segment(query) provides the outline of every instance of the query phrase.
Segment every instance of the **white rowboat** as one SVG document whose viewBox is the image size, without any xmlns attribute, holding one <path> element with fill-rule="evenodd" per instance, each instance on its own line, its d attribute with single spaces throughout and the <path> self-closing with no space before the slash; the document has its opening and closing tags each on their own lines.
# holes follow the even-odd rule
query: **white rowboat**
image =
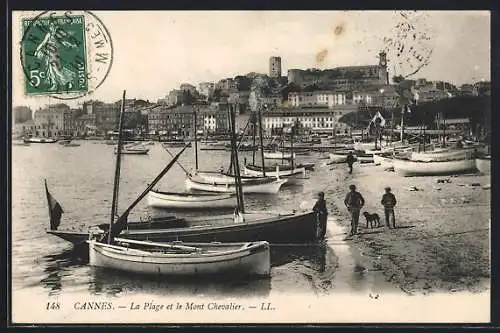
<svg viewBox="0 0 500 333">
<path fill-rule="evenodd" d="M 236 193 L 236 188 L 235 183 L 227 183 L 207 182 L 202 178 L 194 176 L 186 178 L 186 186 L 187 190 L 196 190 L 209 192 L 226 193 Z M 278 192 L 282 185 L 286 183 L 288 179 L 279 179 L 267 177 L 266 178 L 253 181 L 247 181 L 242 184 L 243 193 L 259 193 L 274 194 Z"/>
<path fill-rule="evenodd" d="M 241 243 L 158 243 L 117 238 L 115 240 L 119 245 L 111 245 L 93 240 L 88 240 L 89 248 L 89 264 L 93 266 L 110 268 L 131 273 L 172 276 L 228 275 L 239 274 L 247 276 L 253 276 L 270 277 L 270 247 L 268 242 L 264 241 Z"/>
<path fill-rule="evenodd" d="M 457 160 L 470 159 L 474 153 L 475 149 L 473 148 L 471 149 L 451 150 L 445 150 L 422 152 L 412 152 L 410 159 L 413 161 L 429 162 L 436 161 L 442 161 Z"/>
<path fill-rule="evenodd" d="M 234 207 L 236 204 L 235 196 L 232 194 L 221 194 L 223 195 L 208 193 L 183 193 L 163 192 L 151 190 L 148 194 L 148 203 L 149 207 L 179 209 L 205 209 L 228 208 Z"/>
<path fill-rule="evenodd" d="M 395 172 L 403 176 L 417 176 L 434 175 L 455 174 L 475 170 L 476 168 L 476 164 L 475 159 L 468 159 L 447 161 L 429 162 L 420 162 L 408 160 L 394 159 L 393 164 Z"/>
<path fill-rule="evenodd" d="M 264 152 L 264 158 L 267 159 L 290 159 L 295 158 L 296 154 L 294 152 L 293 154 L 293 158 L 291 152 L 281 152 L 277 151 L 279 152 Z"/>
</svg>

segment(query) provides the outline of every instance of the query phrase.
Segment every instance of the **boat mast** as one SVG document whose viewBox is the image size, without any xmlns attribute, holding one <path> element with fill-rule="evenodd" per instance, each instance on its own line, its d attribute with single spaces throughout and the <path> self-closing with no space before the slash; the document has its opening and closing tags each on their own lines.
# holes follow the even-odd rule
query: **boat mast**
<svg viewBox="0 0 500 333">
<path fill-rule="evenodd" d="M 291 165 L 292 171 L 293 173 L 294 165 L 294 151 L 293 146 L 294 138 L 295 122 L 295 120 L 293 124 L 292 122 L 291 135 L 291 143 L 290 147 L 291 153 Z"/>
<path fill-rule="evenodd" d="M 195 167 L 196 173 L 198 170 L 198 158 L 197 139 L 197 112 L 198 111 L 194 110 L 194 135 L 195 161 Z"/>
<path fill-rule="evenodd" d="M 252 114 L 252 136 L 253 141 L 252 156 L 252 165 L 255 166 L 256 145 L 256 119 L 255 114 L 256 113 Z"/>
<path fill-rule="evenodd" d="M 402 108 L 401 117 L 401 122 L 400 139 L 401 143 L 403 142 L 404 132 L 404 115 L 406 108 L 406 104 L 404 104 Z"/>
<path fill-rule="evenodd" d="M 266 176 L 265 169 L 264 151 L 263 144 L 263 136 L 262 123 L 261 110 L 261 106 L 259 105 L 257 109 L 258 111 L 259 130 L 260 144 L 261 156 L 262 170 L 264 178 Z"/>
<path fill-rule="evenodd" d="M 112 198 L 111 216 L 110 221 L 109 230 L 111 230 L 117 210 L 118 203 L 119 185 L 120 174 L 121 166 L 122 140 L 122 132 L 124 113 L 125 97 L 126 91 L 124 90 L 123 92 L 121 108 L 119 120 L 118 143 L 116 155 L 116 165 L 114 179 L 113 200 Z M 112 243 L 111 242 L 111 232 L 108 233 L 108 244 Z"/>
<path fill-rule="evenodd" d="M 234 173 L 236 189 L 237 201 L 237 205 L 238 211 L 244 213 L 244 207 L 242 186 L 241 179 L 239 163 L 238 158 L 238 154 L 236 144 L 237 139 L 236 138 L 235 123 L 235 119 L 234 110 L 229 105 L 229 111 L 231 131 L 231 148 L 232 152 L 231 156 L 232 160 L 232 164 Z"/>
</svg>

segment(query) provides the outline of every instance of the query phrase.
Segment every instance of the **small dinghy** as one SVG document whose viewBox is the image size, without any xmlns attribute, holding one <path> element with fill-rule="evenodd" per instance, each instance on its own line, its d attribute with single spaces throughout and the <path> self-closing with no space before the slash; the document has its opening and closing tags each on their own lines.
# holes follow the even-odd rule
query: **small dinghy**
<svg viewBox="0 0 500 333">
<path fill-rule="evenodd" d="M 223 194 L 201 193 L 186 193 L 164 192 L 152 190 L 148 194 L 148 204 L 150 207 L 176 209 L 212 209 L 231 208 L 236 206 L 235 194 Z"/>
<path fill-rule="evenodd" d="M 93 266 L 109 268 L 131 273 L 172 276 L 204 276 L 208 275 L 227 276 L 252 276 L 269 277 L 271 268 L 270 259 L 270 247 L 268 242 L 263 241 L 240 243 L 184 243 L 180 242 L 162 243 L 115 238 L 115 244 L 108 244 L 88 239 L 89 249 L 89 264 Z"/>
</svg>

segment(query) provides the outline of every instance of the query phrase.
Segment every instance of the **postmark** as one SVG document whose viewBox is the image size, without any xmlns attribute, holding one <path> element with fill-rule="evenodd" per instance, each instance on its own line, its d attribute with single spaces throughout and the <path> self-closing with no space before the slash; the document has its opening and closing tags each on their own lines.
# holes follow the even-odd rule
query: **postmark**
<svg viewBox="0 0 500 333">
<path fill-rule="evenodd" d="M 46 95 L 59 99 L 76 99 L 92 93 L 104 82 L 110 72 L 113 61 L 113 47 L 111 37 L 107 29 L 100 19 L 92 13 L 87 11 L 48 11 L 35 15 L 22 18 L 22 38 L 20 48 L 20 55 L 24 76 L 24 86 L 25 94 L 29 96 Z"/>
<path fill-rule="evenodd" d="M 400 75 L 407 78 L 417 73 L 430 63 L 434 47 L 432 40 L 432 34 L 425 21 L 426 17 L 425 12 L 413 11 L 400 11 L 396 13 L 399 22 L 393 27 L 391 36 L 384 37 L 383 41 L 384 45 L 384 50 L 392 63 L 393 70 L 395 75 Z"/>
</svg>

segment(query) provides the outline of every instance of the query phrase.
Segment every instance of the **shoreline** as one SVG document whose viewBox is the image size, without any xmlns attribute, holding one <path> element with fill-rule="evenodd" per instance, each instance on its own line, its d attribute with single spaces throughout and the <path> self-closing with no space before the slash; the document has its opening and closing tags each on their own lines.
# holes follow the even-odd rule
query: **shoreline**
<svg viewBox="0 0 500 333">
<path fill-rule="evenodd" d="M 382 166 L 354 164 L 353 174 L 349 176 L 345 163 L 326 167 L 335 180 L 333 186 L 327 186 L 324 191 L 331 216 L 345 232 L 345 242 L 360 254 L 358 259 L 367 271 L 380 271 L 388 282 L 409 295 L 446 291 L 451 292 L 461 291 L 482 292 L 490 289 L 489 224 L 491 219 L 490 208 L 490 190 L 481 187 L 490 183 L 489 175 L 475 174 L 471 175 L 414 177 L 402 177 L 390 172 L 386 172 Z M 356 185 L 358 191 L 364 196 L 366 203 L 362 211 L 380 214 L 382 228 L 366 229 L 366 222 L 364 216 L 360 215 L 358 235 L 347 237 L 350 227 L 350 217 L 342 202 L 350 184 Z M 380 201 L 385 186 L 390 186 L 399 201 L 395 209 L 396 221 L 396 229 L 386 229 L 385 218 Z M 438 184 L 436 179 L 450 179 L 450 183 Z M 437 214 L 442 214 L 443 218 L 435 220 Z M 414 185 L 418 191 L 409 191 Z"/>
</svg>

